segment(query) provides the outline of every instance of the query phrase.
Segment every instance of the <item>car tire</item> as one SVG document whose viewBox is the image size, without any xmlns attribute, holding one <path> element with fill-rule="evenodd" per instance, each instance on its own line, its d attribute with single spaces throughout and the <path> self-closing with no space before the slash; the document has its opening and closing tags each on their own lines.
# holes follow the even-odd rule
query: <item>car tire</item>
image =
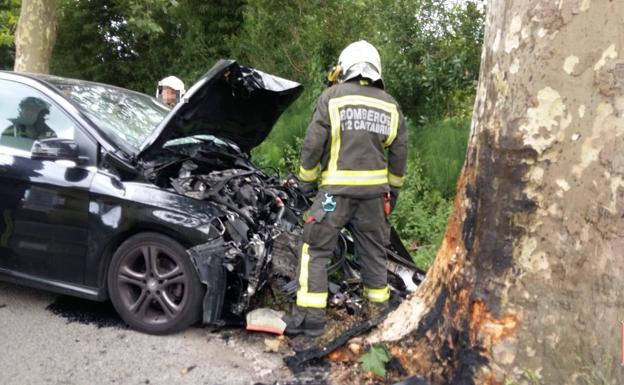
<svg viewBox="0 0 624 385">
<path fill-rule="evenodd" d="M 188 254 L 182 245 L 169 237 L 156 233 L 146 233 L 134 235 L 121 244 L 113 256 L 109 267 L 107 280 L 110 299 L 121 318 L 133 329 L 150 334 L 168 334 L 177 332 L 186 328 L 198 320 L 201 314 L 203 288 Z"/>
</svg>

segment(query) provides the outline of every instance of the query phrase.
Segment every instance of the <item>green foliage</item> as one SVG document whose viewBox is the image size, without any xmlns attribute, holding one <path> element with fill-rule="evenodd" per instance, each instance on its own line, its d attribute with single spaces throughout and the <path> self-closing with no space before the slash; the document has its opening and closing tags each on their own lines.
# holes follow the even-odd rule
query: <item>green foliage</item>
<svg viewBox="0 0 624 385">
<path fill-rule="evenodd" d="M 405 182 L 401 190 L 398 202 L 390 218 L 391 222 L 408 248 L 413 251 L 412 255 L 415 262 L 422 269 L 428 269 L 433 261 L 436 252 L 441 242 L 451 209 L 451 203 L 442 196 L 440 192 L 432 188 L 430 181 L 424 176 L 422 163 L 418 157 L 414 156 L 408 164 Z"/>
<path fill-rule="evenodd" d="M 240 33 L 230 41 L 232 45 L 232 53 L 243 62 L 250 63 L 259 68 L 288 78 L 295 79 L 307 86 L 314 95 L 318 95 L 323 84 L 326 71 L 335 63 L 339 53 L 349 42 L 362 38 L 373 39 L 379 26 L 375 25 L 376 19 L 371 13 L 371 3 L 377 4 L 380 0 L 356 1 L 286 0 L 257 0 L 246 4 L 243 12 L 244 22 Z"/>
<path fill-rule="evenodd" d="M 379 343 L 371 346 L 368 351 L 360 357 L 359 361 L 361 364 L 363 369 L 368 372 L 369 371 L 374 373 L 379 376 L 383 377 L 386 373 L 385 364 L 390 361 L 392 357 L 385 345 Z"/>
<path fill-rule="evenodd" d="M 291 106 L 280 118 L 269 135 L 268 139 L 255 149 L 252 154 L 255 160 L 262 166 L 277 168 L 281 174 L 285 174 L 289 172 L 298 172 L 299 164 L 299 154 L 308 123 L 312 115 L 313 105 L 309 99 L 301 98 Z"/>
<path fill-rule="evenodd" d="M 379 10 L 380 20 L 392 20 L 392 28 L 381 29 L 381 39 L 377 42 L 381 50 L 387 87 L 400 103 L 407 115 L 420 123 L 443 116 L 454 116 L 466 113 L 466 103 L 473 96 L 479 69 L 481 46 L 483 39 L 484 11 L 480 1 L 466 1 L 451 7 L 445 2 L 437 0 L 398 0 L 393 2 L 386 2 Z"/>
<path fill-rule="evenodd" d="M 190 0 L 182 2 L 170 0 L 96 0 L 76 2 L 71 0 L 62 0 L 59 7 L 59 31 L 51 63 L 51 72 L 59 75 L 105 82 L 153 94 L 158 80 L 169 75 L 177 75 L 189 86 L 220 58 L 228 56 L 227 39 L 237 31 L 242 21 L 242 0 L 223 2 L 215 0 L 211 1 Z"/>
<path fill-rule="evenodd" d="M 5 69 L 12 69 L 14 64 L 15 56 L 15 32 L 20 9 L 21 1 L 19 0 L 4 0 L 0 2 L 0 70 Z"/>
<path fill-rule="evenodd" d="M 459 118 L 448 118 L 432 121 L 420 127 L 413 127 L 410 133 L 412 145 L 410 151 L 415 152 L 422 162 L 424 177 L 430 181 L 433 188 L 438 191 L 446 198 L 453 198 L 455 191 L 455 184 L 464 162 L 470 128 L 470 117 L 461 117 Z"/>
</svg>

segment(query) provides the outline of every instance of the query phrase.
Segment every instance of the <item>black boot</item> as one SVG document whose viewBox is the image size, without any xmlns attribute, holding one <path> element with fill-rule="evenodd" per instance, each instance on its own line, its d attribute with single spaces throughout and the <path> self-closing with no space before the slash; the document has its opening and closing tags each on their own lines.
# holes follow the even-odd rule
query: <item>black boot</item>
<svg viewBox="0 0 624 385">
<path fill-rule="evenodd" d="M 389 305 L 388 301 L 381 302 L 377 302 L 367 301 L 364 306 L 364 315 L 367 319 L 372 320 L 377 320 L 380 318 L 384 318 L 390 311 Z"/>
<path fill-rule="evenodd" d="M 281 318 L 286 324 L 285 334 L 291 336 L 302 334 L 315 337 L 323 334 L 325 325 L 324 309 L 322 312 L 315 311 L 321 309 L 313 309 L 312 311 L 302 310 L 298 307 L 294 307 L 292 312 Z"/>
</svg>

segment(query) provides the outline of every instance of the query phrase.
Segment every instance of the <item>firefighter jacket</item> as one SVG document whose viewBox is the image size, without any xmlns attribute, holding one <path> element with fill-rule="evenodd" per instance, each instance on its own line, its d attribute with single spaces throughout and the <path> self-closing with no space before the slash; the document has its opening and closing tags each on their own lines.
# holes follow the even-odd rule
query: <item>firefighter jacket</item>
<svg viewBox="0 0 624 385">
<path fill-rule="evenodd" d="M 353 81 L 334 85 L 325 90 L 319 98 L 311 121 L 308 127 L 301 152 L 299 178 L 304 182 L 320 181 L 320 188 L 332 194 L 359 197 L 370 197 L 388 192 L 391 187 L 398 189 L 402 186 L 406 167 L 407 155 L 407 133 L 404 120 L 397 102 L 383 90 L 360 81 Z"/>
</svg>

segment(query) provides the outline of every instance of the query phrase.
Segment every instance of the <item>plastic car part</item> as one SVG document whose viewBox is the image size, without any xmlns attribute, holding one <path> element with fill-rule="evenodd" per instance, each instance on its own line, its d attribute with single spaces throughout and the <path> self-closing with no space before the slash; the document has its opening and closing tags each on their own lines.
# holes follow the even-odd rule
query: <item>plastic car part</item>
<svg viewBox="0 0 624 385">
<path fill-rule="evenodd" d="M 188 250 L 190 256 L 199 276 L 200 280 L 206 288 L 203 300 L 203 311 L 202 320 L 204 324 L 217 324 L 221 319 L 221 314 L 225 295 L 226 285 L 226 268 L 223 260 L 223 256 L 227 250 L 231 248 L 231 245 L 227 245 L 221 237 L 208 243 L 196 246 Z"/>
</svg>

